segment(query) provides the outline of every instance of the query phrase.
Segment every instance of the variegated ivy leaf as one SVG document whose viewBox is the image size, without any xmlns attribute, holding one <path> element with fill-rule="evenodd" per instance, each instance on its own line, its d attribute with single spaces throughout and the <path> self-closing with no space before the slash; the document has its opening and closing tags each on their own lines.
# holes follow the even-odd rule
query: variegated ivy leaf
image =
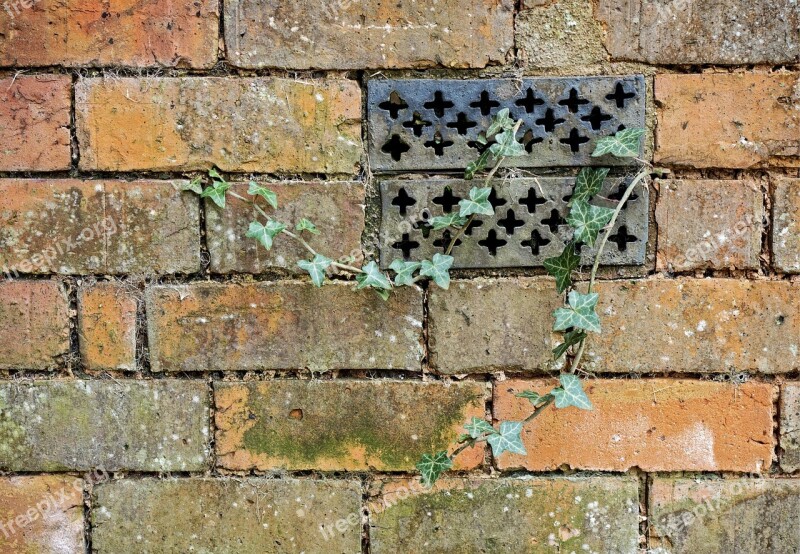
<svg viewBox="0 0 800 554">
<path fill-rule="evenodd" d="M 531 390 L 527 390 L 517 394 L 516 397 L 529 399 L 530 403 L 535 406 L 542 402 L 542 399 L 546 397 L 540 395 L 536 392 Z"/>
<path fill-rule="evenodd" d="M 554 389 L 551 393 L 555 399 L 555 404 L 556 408 L 566 408 L 572 406 L 585 410 L 593 410 L 593 405 L 585 393 L 580 378 L 572 374 L 562 374 L 560 377 L 561 387 Z"/>
<path fill-rule="evenodd" d="M 270 206 L 274 209 L 278 208 L 277 195 L 273 191 L 254 181 L 249 181 L 248 195 L 259 196 L 265 199 Z"/>
<path fill-rule="evenodd" d="M 514 130 L 510 129 L 498 133 L 495 137 L 495 143 L 490 146 L 489 150 L 495 159 L 499 159 L 505 157 L 516 157 L 525 156 L 527 152 L 522 144 L 516 140 Z"/>
<path fill-rule="evenodd" d="M 570 200 L 570 204 L 579 201 L 589 202 L 593 196 L 597 194 L 601 189 L 604 182 L 609 172 L 609 168 L 583 168 L 578 174 L 572 196 Z"/>
<path fill-rule="evenodd" d="M 435 253 L 431 261 L 423 260 L 420 271 L 420 275 L 424 276 L 431 277 L 438 286 L 443 289 L 448 289 L 450 282 L 449 270 L 454 261 L 454 257 L 447 255 Z"/>
<path fill-rule="evenodd" d="M 572 272 L 580 265 L 580 256 L 575 251 L 574 244 L 569 242 L 562 253 L 558 256 L 545 259 L 543 263 L 548 273 L 556 279 L 557 289 L 559 295 L 572 285 Z"/>
<path fill-rule="evenodd" d="M 567 351 L 572 346 L 578 344 L 583 340 L 585 340 L 587 336 L 586 331 L 576 329 L 569 332 L 564 335 L 564 342 L 553 349 L 554 360 L 560 359 Z"/>
<path fill-rule="evenodd" d="M 469 163 L 466 167 L 464 177 L 467 180 L 472 180 L 476 173 L 484 170 L 487 166 L 491 154 L 488 149 L 479 155 L 477 159 Z"/>
<path fill-rule="evenodd" d="M 424 487 L 432 487 L 436 482 L 442 473 L 452 468 L 453 464 L 446 451 L 442 451 L 435 454 L 424 454 L 421 459 L 416 465 L 421 474 L 421 481 Z"/>
<path fill-rule="evenodd" d="M 200 195 L 203 198 L 210 198 L 215 204 L 221 208 L 225 208 L 226 204 L 226 191 L 230 188 L 230 184 L 224 181 L 213 181 L 212 184 L 205 188 Z"/>
<path fill-rule="evenodd" d="M 515 121 L 510 116 L 510 111 L 507 107 L 497 112 L 498 113 L 494 116 L 490 125 L 486 132 L 486 136 L 491 136 L 499 132 L 506 130 L 512 130 L 515 125 Z"/>
<path fill-rule="evenodd" d="M 201 178 L 197 177 L 190 181 L 186 182 L 181 185 L 181 190 L 186 191 L 190 191 L 194 192 L 199 195 L 201 195 L 203 191 Z"/>
<path fill-rule="evenodd" d="M 317 235 L 321 233 L 312 222 L 306 218 L 302 218 L 296 225 L 295 230 L 300 232 L 307 231 L 311 233 Z"/>
<path fill-rule="evenodd" d="M 592 156 L 597 157 L 607 154 L 611 154 L 617 157 L 638 157 L 640 141 L 645 132 L 645 129 L 630 128 L 619 131 L 614 135 L 601 138 L 598 142 Z"/>
<path fill-rule="evenodd" d="M 569 307 L 556 309 L 554 313 L 555 320 L 554 331 L 562 331 L 569 328 L 573 328 L 600 333 L 601 330 L 599 317 L 595 311 L 599 297 L 598 293 L 582 294 L 574 290 L 569 293 L 568 298 Z"/>
<path fill-rule="evenodd" d="M 574 229 L 574 240 L 592 246 L 596 240 L 599 232 L 607 225 L 612 218 L 615 210 L 608 208 L 596 206 L 590 204 L 582 200 L 573 201 L 572 209 L 566 219 L 567 223 Z"/>
<path fill-rule="evenodd" d="M 274 220 L 269 220 L 266 225 L 256 221 L 251 222 L 248 230 L 246 234 L 247 238 L 254 238 L 268 250 L 270 250 L 273 244 L 274 237 L 281 233 L 286 227 L 286 225 Z"/>
<path fill-rule="evenodd" d="M 326 271 L 334 261 L 322 255 L 318 254 L 310 261 L 304 260 L 298 261 L 298 266 L 302 269 L 308 272 L 314 285 L 320 287 L 323 285 L 325 278 Z"/>
<path fill-rule="evenodd" d="M 475 439 L 487 434 L 493 434 L 497 433 L 496 429 L 487 421 L 481 418 L 475 417 L 473 416 L 470 422 L 465 425 L 464 428 L 468 433 L 470 438 Z"/>
<path fill-rule="evenodd" d="M 462 216 L 458 213 L 453 212 L 453 213 L 435 217 L 431 221 L 432 230 L 437 231 L 453 226 L 460 227 L 466 224 L 467 218 Z"/>
<path fill-rule="evenodd" d="M 390 264 L 390 269 L 396 272 L 394 282 L 396 286 L 409 286 L 414 284 L 414 273 L 420 268 L 422 264 L 418 262 L 405 261 L 397 259 Z"/>
<path fill-rule="evenodd" d="M 376 262 L 372 261 L 361 268 L 363 273 L 361 273 L 356 275 L 357 285 L 356 289 L 361 289 L 369 287 L 380 290 L 389 290 L 393 287 L 389 279 L 384 273 L 380 271 Z"/>
<path fill-rule="evenodd" d="M 470 191 L 468 199 L 462 199 L 459 203 L 460 210 L 458 214 L 462 217 L 467 217 L 474 214 L 493 215 L 494 211 L 492 204 L 488 200 L 492 190 L 491 187 L 473 187 Z"/>
<path fill-rule="evenodd" d="M 487 441 L 492 449 L 493 455 L 496 457 L 507 451 L 513 453 L 526 455 L 527 453 L 520 436 L 523 426 L 522 422 L 504 421 L 500 423 L 499 431 L 495 434 L 488 436 Z"/>
</svg>

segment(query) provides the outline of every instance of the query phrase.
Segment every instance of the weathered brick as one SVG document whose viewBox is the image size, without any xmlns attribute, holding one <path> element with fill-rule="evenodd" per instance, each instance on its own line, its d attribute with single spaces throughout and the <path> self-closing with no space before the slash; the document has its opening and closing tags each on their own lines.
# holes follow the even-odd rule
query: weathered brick
<svg viewBox="0 0 800 554">
<path fill-rule="evenodd" d="M 600 282 L 595 289 L 601 295 L 598 308 L 603 328 L 602 334 L 592 334 L 585 348 L 590 367 L 596 370 L 616 372 L 717 372 L 736 371 L 741 372 L 784 373 L 800 367 L 800 354 L 798 347 L 800 332 L 800 306 L 795 300 L 800 290 L 797 283 L 782 281 L 746 281 L 731 279 L 653 279 L 633 281 Z"/>
<path fill-rule="evenodd" d="M 465 68 L 504 63 L 513 45 L 513 22 L 514 2 L 510 0 L 453 0 L 443 3 L 432 0 L 423 0 L 415 2 L 345 1 L 330 3 L 287 2 L 279 0 L 234 0 L 225 3 L 226 41 L 229 61 L 236 66 L 249 68 L 272 67 L 292 69 L 348 69 L 429 67 L 440 66 Z"/>
<path fill-rule="evenodd" d="M 429 341 L 431 362 L 439 372 L 449 374 L 487 372 L 495 369 L 522 370 L 555 368 L 551 349 L 558 345 L 560 335 L 552 332 L 552 312 L 561 305 L 561 300 L 556 293 L 554 281 L 547 279 L 515 279 L 511 280 L 489 280 L 453 281 L 449 290 L 431 289 L 429 300 Z"/>
<path fill-rule="evenodd" d="M 276 193 L 279 207 L 276 211 L 261 203 L 277 220 L 294 224 L 302 218 L 308 218 L 317 225 L 321 235 L 303 234 L 305 238 L 312 247 L 334 259 L 339 259 L 343 256 L 353 256 L 357 261 L 364 259 L 361 247 L 361 236 L 364 230 L 364 213 L 365 191 L 363 184 L 351 182 L 279 182 L 263 183 Z M 295 272 L 303 272 L 297 266 L 298 260 L 311 258 L 309 252 L 293 240 L 278 238 L 270 251 L 265 250 L 257 241 L 243 238 L 251 221 L 261 217 L 250 205 L 233 197 L 229 197 L 224 211 L 208 200 L 205 204 L 207 235 L 211 271 L 218 273 L 244 272 L 249 273 L 260 273 L 269 268 L 285 268 Z M 246 198 L 247 185 L 234 185 L 231 190 Z"/>
<path fill-rule="evenodd" d="M 522 436 L 528 455 L 505 453 L 495 460 L 500 469 L 523 468 L 534 471 L 554 470 L 563 465 L 576 469 L 622 471 L 637 467 L 645 471 L 760 471 L 770 468 L 773 450 L 772 407 L 773 386 L 749 382 L 739 386 L 720 382 L 655 379 L 651 380 L 599 380 L 587 381 L 584 386 L 594 406 L 594 410 L 564 409 L 549 409 L 525 426 Z M 497 383 L 494 396 L 494 417 L 498 420 L 519 421 L 531 413 L 530 401 L 514 396 L 527 389 L 546 394 L 558 383 L 553 380 L 513 380 Z"/>
<path fill-rule="evenodd" d="M 376 554 L 406 552 L 594 552 L 633 553 L 637 551 L 638 533 L 638 482 L 632 478 L 593 477 L 589 478 L 474 479 L 442 479 L 431 489 L 422 489 L 419 483 L 400 480 L 379 481 L 375 487 L 377 497 L 369 502 L 371 551 Z"/>
<path fill-rule="evenodd" d="M 760 255 L 764 215 L 763 197 L 759 186 L 751 181 L 685 180 L 660 180 L 656 216 L 659 236 L 658 243 L 657 265 L 660 270 L 679 271 L 701 269 L 758 269 L 760 265 Z"/>
<path fill-rule="evenodd" d="M 780 460 L 782 469 L 787 472 L 800 471 L 800 383 L 791 382 L 782 384 L 780 408 L 781 419 L 780 424 L 780 439 L 781 455 Z"/>
<path fill-rule="evenodd" d="M 655 160 L 660 163 L 682 166 L 742 168 L 776 165 L 797 165 L 800 152 L 800 114 L 799 76 L 795 73 L 754 74 L 750 73 L 718 74 L 705 73 L 696 75 L 678 74 L 657 75 L 655 81 L 655 97 L 658 108 Z"/>
<path fill-rule="evenodd" d="M 423 454 L 448 449 L 464 431 L 463 425 L 474 417 L 484 417 L 485 386 L 475 383 L 451 384 L 414 382 L 337 380 L 333 381 L 302 381 L 276 380 L 267 382 L 215 383 L 216 421 L 216 450 L 218 463 L 227 470 L 288 469 L 412 471 Z M 466 450 L 455 460 L 458 469 L 472 469 L 483 462 L 484 450 L 478 447 Z"/>
<path fill-rule="evenodd" d="M 795 3 L 782 0 L 762 0 L 758 2 L 743 0 L 667 0 L 659 3 L 646 0 L 600 0 L 597 14 L 608 30 L 606 44 L 613 58 L 659 64 L 708 64 L 727 65 L 797 63 L 800 59 L 800 7 Z"/>
<path fill-rule="evenodd" d="M 655 477 L 650 485 L 649 500 L 649 526 L 653 551 L 680 554 L 788 553 L 800 551 L 800 526 L 797 515 L 800 510 L 800 481 L 781 479 L 688 479 Z"/>
<path fill-rule="evenodd" d="M 3 6 L 5 12 L 0 20 L 0 35 L 5 39 L 0 44 L 0 66 L 133 66 L 143 67 L 158 66 L 204 68 L 213 66 L 217 60 L 219 21 L 218 0 L 202 0 L 180 3 L 144 2 L 127 2 L 112 4 L 95 0 L 68 0 L 57 2 L 41 2 L 37 0 L 8 0 Z"/>
<path fill-rule="evenodd" d="M 71 107 L 71 77 L 64 75 L 23 76 L 0 79 L 0 171 L 51 171 L 68 169 L 71 165 L 70 115 Z M 10 42 L 6 39 L 0 45 L 0 51 Z M 4 19 L 0 17 L 0 27 Z"/>
<path fill-rule="evenodd" d="M 800 273 L 800 179 L 778 179 L 775 188 L 775 193 L 773 205 L 773 232 L 772 237 L 773 263 L 776 268 L 787 273 Z"/>
<path fill-rule="evenodd" d="M 105 79 L 101 78 L 82 79 L 76 86 L 76 123 L 81 152 L 80 166 L 87 170 L 143 170 L 206 169 L 214 165 L 226 171 L 313 173 L 354 173 L 361 158 L 361 94 L 357 82 L 345 80 L 304 81 L 278 78 L 245 78 L 188 77 L 184 78 Z"/>
<path fill-rule="evenodd" d="M 199 205 L 192 193 L 180 191 L 179 182 L 159 181 L 140 181 L 130 182 L 107 180 L 97 181 L 67 179 L 63 180 L 0 180 L 0 266 L 24 274 L 56 273 L 67 274 L 188 273 L 200 270 L 200 238 Z"/>
<path fill-rule="evenodd" d="M 92 370 L 136 370 L 136 333 L 137 303 L 136 294 L 122 283 L 103 282 L 88 286 L 81 287 L 78 294 L 78 316 L 80 351 L 85 368 Z"/>
<path fill-rule="evenodd" d="M 92 515 L 92 547 L 97 554 L 117 554 L 123 552 L 235 552 L 239 554 L 269 554 L 283 552 L 334 553 L 355 553 L 361 551 L 361 490 L 359 481 L 293 479 L 151 479 L 114 481 L 96 487 Z"/>
<path fill-rule="evenodd" d="M 82 479 L 68 476 L 16 476 L 0 478 L 0 554 L 79 554 L 84 552 L 83 491 L 84 484 Z"/>
<path fill-rule="evenodd" d="M 209 371 L 308 368 L 321 371 L 335 369 L 397 369 L 420 370 L 422 357 L 422 293 L 418 288 L 399 288 L 386 303 L 370 291 L 357 291 L 350 284 L 330 283 L 321 288 L 304 283 L 229 285 L 203 283 L 201 284 L 150 287 L 146 294 L 150 354 L 153 371 Z"/>
<path fill-rule="evenodd" d="M 4 382 L 0 386 L 0 469 L 12 471 L 54 471 L 102 469 L 106 471 L 197 471 L 207 468 L 209 421 L 208 391 L 204 382 L 183 380 L 126 381 L 64 381 Z"/>
<path fill-rule="evenodd" d="M 59 359 L 69 352 L 69 304 L 65 288 L 57 281 L 0 281 L 0 369 L 19 369 L 40 370 L 58 368 Z"/>
</svg>

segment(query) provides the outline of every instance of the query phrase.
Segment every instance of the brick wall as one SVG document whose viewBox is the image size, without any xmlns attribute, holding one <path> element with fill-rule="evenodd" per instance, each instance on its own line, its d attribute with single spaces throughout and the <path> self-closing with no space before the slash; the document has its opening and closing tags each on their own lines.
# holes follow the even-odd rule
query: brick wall
<svg viewBox="0 0 800 554">
<path fill-rule="evenodd" d="M 0 11 L 0 467 L 0 552 L 623 552 L 800 552 L 800 155 L 800 6 L 783 0 L 522 0 L 288 2 L 275 0 L 113 3 L 84 0 L 5 0 Z M 481 447 L 462 452 L 453 471 L 430 491 L 420 488 L 413 468 L 421 453 L 447 448 L 470 417 L 518 419 L 527 402 L 514 396 L 525 387 L 544 391 L 552 379 L 550 313 L 559 302 L 553 281 L 538 270 L 457 271 L 450 289 L 409 287 L 386 303 L 343 280 L 317 290 L 294 270 L 301 252 L 283 244 L 271 256 L 242 237 L 250 214 L 234 200 L 224 213 L 181 189 L 181 183 L 215 166 L 239 186 L 252 178 L 271 184 L 287 214 L 309 215 L 325 232 L 316 244 L 360 258 L 373 257 L 379 200 L 364 148 L 366 80 L 381 77 L 477 78 L 546 75 L 615 75 L 642 72 L 648 87 L 647 158 L 665 170 L 652 184 L 651 240 L 646 266 L 602 270 L 600 310 L 605 332 L 588 343 L 586 388 L 597 409 L 549 412 L 523 431 L 528 454 L 493 457 Z"/>
</svg>

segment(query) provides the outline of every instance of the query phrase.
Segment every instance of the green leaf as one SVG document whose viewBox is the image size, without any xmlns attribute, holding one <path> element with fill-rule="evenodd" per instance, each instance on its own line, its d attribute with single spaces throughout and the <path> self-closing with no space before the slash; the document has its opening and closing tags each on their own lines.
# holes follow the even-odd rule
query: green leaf
<svg viewBox="0 0 800 554">
<path fill-rule="evenodd" d="M 467 217 L 462 217 L 459 213 L 452 213 L 435 217 L 431 221 L 432 230 L 436 231 L 441 230 L 452 226 L 461 227 L 465 225 L 467 221 Z"/>
<path fill-rule="evenodd" d="M 211 185 L 205 188 L 200 195 L 203 198 L 210 198 L 215 204 L 221 208 L 225 208 L 226 202 L 226 193 L 231 185 L 224 181 L 214 181 Z"/>
<path fill-rule="evenodd" d="M 494 116 L 490 125 L 486 132 L 486 136 L 491 136 L 501 131 L 508 130 L 512 130 L 515 125 L 515 121 L 510 116 L 510 111 L 507 107 L 501 110 Z"/>
<path fill-rule="evenodd" d="M 487 441 L 492 449 L 493 455 L 496 457 L 506 451 L 518 454 L 527 454 L 520 436 L 523 426 L 523 422 L 516 422 L 504 421 L 500 423 L 499 431 L 495 434 L 488 436 Z"/>
<path fill-rule="evenodd" d="M 572 285 L 572 271 L 576 269 L 580 263 L 580 256 L 575 251 L 574 243 L 570 242 L 566 246 L 563 252 L 558 256 L 545 259 L 543 263 L 549 274 L 556 278 L 557 290 L 559 295 Z"/>
<path fill-rule="evenodd" d="M 369 287 L 377 289 L 388 290 L 392 288 L 391 280 L 382 272 L 380 270 L 375 262 L 371 261 L 365 266 L 361 268 L 363 273 L 357 274 L 356 277 L 358 284 L 356 288 L 361 289 Z"/>
<path fill-rule="evenodd" d="M 554 360 L 560 359 L 567 351 L 572 346 L 578 344 L 588 336 L 583 330 L 576 329 L 569 332 L 564 335 L 564 342 L 558 346 L 553 350 Z"/>
<path fill-rule="evenodd" d="M 431 277 L 440 288 L 445 289 L 449 289 L 450 279 L 449 270 L 454 261 L 454 257 L 447 255 L 437 253 L 433 256 L 432 261 L 423 260 L 420 272 L 420 275 L 424 276 Z"/>
<path fill-rule="evenodd" d="M 577 176 L 573 194 L 570 200 L 570 204 L 579 201 L 589 202 L 593 196 L 599 192 L 609 172 L 609 168 L 583 168 Z"/>
<path fill-rule="evenodd" d="M 334 261 L 322 255 L 318 254 L 310 261 L 302 260 L 298 262 L 298 266 L 302 269 L 308 272 L 314 285 L 318 287 L 322 286 L 325 279 L 325 274 L 327 269 Z"/>
<path fill-rule="evenodd" d="M 390 292 L 389 290 L 374 288 L 372 290 L 384 301 L 388 301 L 388 300 L 390 296 Z"/>
<path fill-rule="evenodd" d="M 487 434 L 496 434 L 497 432 L 489 422 L 481 418 L 475 417 L 473 416 L 470 422 L 463 426 L 468 433 L 470 438 L 475 439 Z"/>
<path fill-rule="evenodd" d="M 446 451 L 442 451 L 435 454 L 424 454 L 421 459 L 416 465 L 421 474 L 421 481 L 424 487 L 432 487 L 436 482 L 442 473 L 452 468 L 453 464 Z"/>
<path fill-rule="evenodd" d="M 582 294 L 574 290 L 569 293 L 568 297 L 569 307 L 556 309 L 554 313 L 555 318 L 554 331 L 561 331 L 571 328 L 581 329 L 599 333 L 601 330 L 599 317 L 595 311 L 599 297 L 598 293 Z"/>
<path fill-rule="evenodd" d="M 592 410 L 593 406 L 583 389 L 582 383 L 580 378 L 572 374 L 562 374 L 560 377 L 561 387 L 554 389 L 551 393 L 555 399 L 555 404 L 556 408 L 566 408 L 572 406 L 585 410 Z"/>
<path fill-rule="evenodd" d="M 607 225 L 612 218 L 615 210 L 608 208 L 591 205 L 582 200 L 578 200 L 573 203 L 572 209 L 566 219 L 567 223 L 574 229 L 574 240 L 578 242 L 583 242 L 590 246 L 592 246 L 596 240 L 599 232 Z"/>
<path fill-rule="evenodd" d="M 306 231 L 319 236 L 320 232 L 314 224 L 309 220 L 303 217 L 296 225 L 295 230 L 300 232 Z"/>
<path fill-rule="evenodd" d="M 281 233 L 287 226 L 274 220 L 269 220 L 266 225 L 264 225 L 257 221 L 252 221 L 246 234 L 247 238 L 254 238 L 268 250 L 270 250 L 273 244 L 274 237 Z"/>
<path fill-rule="evenodd" d="M 475 160 L 471 162 L 466 166 L 465 171 L 464 178 L 467 180 L 472 180 L 477 172 L 483 171 L 487 167 L 489 159 L 491 155 L 490 151 L 487 149 Z"/>
<path fill-rule="evenodd" d="M 219 174 L 215 168 L 211 168 L 208 172 L 208 176 L 213 179 L 216 180 L 223 182 L 226 182 L 224 178 Z"/>
<path fill-rule="evenodd" d="M 190 181 L 182 184 L 181 186 L 181 190 L 186 191 L 190 191 L 194 192 L 199 195 L 201 195 L 203 191 L 201 178 L 197 177 Z"/>
<path fill-rule="evenodd" d="M 274 209 L 278 208 L 277 195 L 273 191 L 265 187 L 254 181 L 249 181 L 248 195 L 259 196 L 265 199 L 270 206 Z"/>
<path fill-rule="evenodd" d="M 408 262 L 401 260 L 395 259 L 390 266 L 390 269 L 396 272 L 396 275 L 393 283 L 398 286 L 404 286 L 402 285 L 411 286 L 414 282 L 414 273 L 420 268 L 422 264 L 418 262 Z"/>
<path fill-rule="evenodd" d="M 459 215 L 465 217 L 475 214 L 494 215 L 494 210 L 492 205 L 488 200 L 492 190 L 492 187 L 473 187 L 470 191 L 468 199 L 462 199 L 459 203 L 460 210 Z"/>
<path fill-rule="evenodd" d="M 638 157 L 640 141 L 645 132 L 645 129 L 630 128 L 620 131 L 614 135 L 601 138 L 598 142 L 592 156 L 598 157 L 609 153 L 617 157 Z"/>
<path fill-rule="evenodd" d="M 495 144 L 492 144 L 489 150 L 495 159 L 499 159 L 505 157 L 514 157 L 525 156 L 527 152 L 522 144 L 516 140 L 514 130 L 511 129 L 503 131 L 495 136 Z"/>
<path fill-rule="evenodd" d="M 536 392 L 531 390 L 527 390 L 517 394 L 516 397 L 529 399 L 530 403 L 535 406 L 542 402 L 542 400 L 545 396 L 540 395 Z"/>
</svg>

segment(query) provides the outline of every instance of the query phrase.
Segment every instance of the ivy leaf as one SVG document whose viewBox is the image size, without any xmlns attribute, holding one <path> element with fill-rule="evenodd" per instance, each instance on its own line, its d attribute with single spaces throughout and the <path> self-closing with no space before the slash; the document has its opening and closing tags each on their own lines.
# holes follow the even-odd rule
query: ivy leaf
<svg viewBox="0 0 800 554">
<path fill-rule="evenodd" d="M 562 374 L 560 377 L 561 387 L 554 389 L 551 393 L 555 399 L 555 404 L 556 408 L 566 408 L 572 406 L 585 410 L 592 410 L 593 406 L 583 389 L 582 383 L 580 378 L 572 374 Z"/>
<path fill-rule="evenodd" d="M 573 328 L 600 333 L 601 330 L 599 317 L 595 311 L 599 297 L 598 293 L 582 294 L 574 290 L 569 293 L 568 298 L 569 308 L 559 308 L 554 311 L 555 320 L 554 331 L 562 331 L 569 328 Z"/>
<path fill-rule="evenodd" d="M 450 280 L 449 270 L 454 261 L 454 257 L 447 255 L 437 253 L 433 256 L 432 261 L 423 260 L 421 266 L 420 275 L 431 277 L 438 286 L 445 290 L 449 288 Z"/>
<path fill-rule="evenodd" d="M 495 434 L 488 436 L 487 441 L 492 449 L 493 455 L 496 457 L 506 451 L 518 454 L 527 454 L 520 436 L 523 426 L 522 422 L 515 422 L 505 421 L 500 423 L 499 431 Z"/>
<path fill-rule="evenodd" d="M 495 143 L 488 149 L 496 160 L 505 157 L 514 157 L 525 156 L 527 152 L 522 144 L 516 140 L 514 130 L 510 129 L 502 131 L 495 136 Z"/>
<path fill-rule="evenodd" d="M 202 195 L 203 190 L 201 180 L 201 178 L 197 177 L 190 181 L 186 182 L 181 185 L 181 191 L 190 191 L 194 192 L 199 195 Z"/>
<path fill-rule="evenodd" d="M 577 176 L 573 194 L 570 200 L 570 204 L 579 201 L 589 202 L 593 196 L 599 192 L 609 172 L 609 168 L 583 168 Z"/>
<path fill-rule="evenodd" d="M 269 220 L 266 225 L 264 225 L 257 221 L 252 221 L 246 234 L 247 238 L 254 238 L 268 250 L 270 250 L 273 244 L 274 237 L 281 233 L 287 226 L 274 220 Z"/>
<path fill-rule="evenodd" d="M 491 155 L 490 151 L 487 149 L 475 160 L 469 163 L 466 167 L 464 176 L 465 180 L 472 180 L 477 172 L 484 170 L 487 167 L 489 159 Z"/>
<path fill-rule="evenodd" d="M 274 209 L 278 208 L 277 196 L 274 192 L 254 181 L 250 181 L 249 184 L 248 195 L 259 196 L 265 199 L 270 206 Z"/>
<path fill-rule="evenodd" d="M 300 232 L 306 231 L 319 236 L 320 232 L 314 224 L 309 220 L 303 217 L 296 225 L 295 230 Z"/>
<path fill-rule="evenodd" d="M 424 487 L 432 487 L 436 482 L 442 473 L 452 468 L 453 464 L 446 451 L 442 451 L 435 454 L 424 454 L 421 459 L 416 465 L 421 474 L 421 481 Z"/>
<path fill-rule="evenodd" d="M 567 351 L 572 346 L 578 344 L 588 336 L 583 330 L 576 329 L 569 332 L 564 335 L 564 342 L 553 349 L 554 360 L 560 359 Z"/>
<path fill-rule="evenodd" d="M 491 136 L 501 131 L 508 130 L 512 130 L 516 122 L 510 117 L 510 111 L 507 107 L 498 112 L 493 118 L 491 123 L 486 132 L 486 136 Z"/>
<path fill-rule="evenodd" d="M 544 399 L 546 395 L 544 396 L 540 395 L 536 392 L 531 390 L 526 390 L 516 395 L 516 397 L 528 399 L 532 405 L 536 406 Z"/>
<path fill-rule="evenodd" d="M 574 229 L 574 239 L 579 242 L 583 242 L 590 246 L 592 246 L 596 240 L 599 232 L 607 225 L 613 216 L 615 210 L 608 208 L 591 205 L 582 200 L 578 200 L 573 203 L 572 209 L 566 219 L 567 223 Z"/>
<path fill-rule="evenodd" d="M 325 273 L 328 268 L 334 261 L 322 255 L 318 254 L 310 261 L 302 260 L 298 262 L 298 266 L 302 269 L 308 272 L 314 285 L 318 287 L 322 286 L 325 279 Z"/>
<path fill-rule="evenodd" d="M 361 289 L 369 287 L 381 290 L 390 290 L 392 286 L 391 282 L 387 276 L 379 270 L 376 262 L 372 261 L 361 268 L 363 273 L 357 274 L 356 277 L 358 284 L 356 288 Z M 385 299 L 388 299 L 388 293 L 387 295 Z"/>
<path fill-rule="evenodd" d="M 580 263 L 580 256 L 575 251 L 573 242 L 569 242 L 566 246 L 563 252 L 558 256 L 545 259 L 543 263 L 549 274 L 556 278 L 557 290 L 559 295 L 572 285 L 572 271 L 576 269 Z"/>
<path fill-rule="evenodd" d="M 466 224 L 467 218 L 462 216 L 458 213 L 452 213 L 441 216 L 434 217 L 431 221 L 432 230 L 437 231 L 453 226 L 461 227 Z"/>
<path fill-rule="evenodd" d="M 211 185 L 205 188 L 200 195 L 203 198 L 210 198 L 219 208 L 225 208 L 226 202 L 226 191 L 230 188 L 230 184 L 224 181 L 214 181 Z"/>
<path fill-rule="evenodd" d="M 630 128 L 618 132 L 614 135 L 601 138 L 598 142 L 592 156 L 598 157 L 609 153 L 617 157 L 635 157 L 639 156 L 639 148 L 641 137 L 645 134 L 645 129 Z"/>
<path fill-rule="evenodd" d="M 494 210 L 492 205 L 488 200 L 492 190 L 492 187 L 473 187 L 470 191 L 468 199 L 462 199 L 459 203 L 460 210 L 458 215 L 465 217 L 475 214 L 494 215 Z"/>
<path fill-rule="evenodd" d="M 396 272 L 396 275 L 393 283 L 398 286 L 404 286 L 402 285 L 411 286 L 414 282 L 414 272 L 421 267 L 422 264 L 418 262 L 408 262 L 401 260 L 395 259 L 390 266 L 390 269 Z"/>
<path fill-rule="evenodd" d="M 481 418 L 475 417 L 473 416 L 470 422 L 463 426 L 468 433 L 470 438 L 476 439 L 486 434 L 496 434 L 497 430 L 487 421 Z"/>
</svg>

